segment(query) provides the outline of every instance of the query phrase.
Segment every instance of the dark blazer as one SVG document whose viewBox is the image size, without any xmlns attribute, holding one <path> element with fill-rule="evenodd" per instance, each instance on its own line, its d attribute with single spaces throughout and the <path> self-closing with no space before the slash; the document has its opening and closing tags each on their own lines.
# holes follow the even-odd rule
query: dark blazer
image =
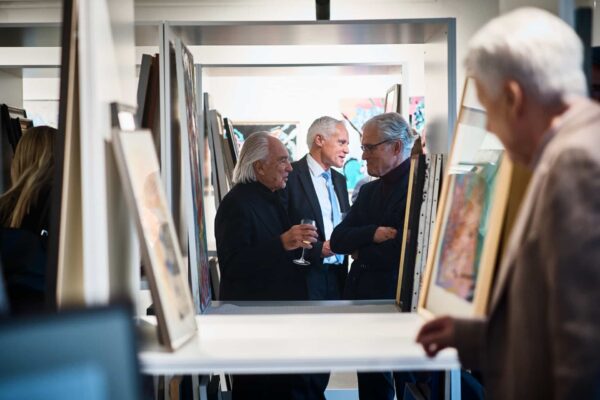
<svg viewBox="0 0 600 400">
<path fill-rule="evenodd" d="M 366 184 L 362 186 L 356 201 L 352 206 L 347 216 L 334 230 L 331 237 L 331 247 L 334 252 L 348 254 L 359 251 L 358 259 L 354 260 L 348 276 L 344 293 L 344 297 L 351 300 L 366 299 L 391 299 L 395 297 L 398 277 L 400 255 L 410 165 L 410 159 L 407 159 L 381 179 Z M 398 231 L 398 236 L 393 240 L 389 240 L 379 244 L 373 242 L 374 231 L 380 226 L 395 227 Z"/>
<path fill-rule="evenodd" d="M 306 287 L 303 274 L 292 261 L 294 253 L 285 250 L 279 236 L 291 227 L 289 220 L 277 192 L 272 192 L 259 182 L 236 184 L 223 199 L 216 214 L 215 223 L 215 233 L 221 278 L 220 285 L 220 300 L 306 300 Z"/>
<path fill-rule="evenodd" d="M 312 245 L 313 249 L 305 251 L 305 256 L 311 263 L 311 268 L 322 266 L 323 262 L 321 255 L 323 243 L 326 239 L 324 235 L 324 227 L 322 214 L 317 195 L 312 180 L 306 157 L 306 156 L 296 162 L 292 163 L 293 171 L 289 174 L 286 188 L 280 192 L 284 206 L 287 210 L 290 221 L 294 224 L 300 223 L 300 219 L 309 218 L 315 221 L 319 236 L 317 242 Z M 350 207 L 346 181 L 345 177 L 337 171 L 331 169 L 334 188 L 340 205 L 340 211 L 343 213 L 349 211 Z M 337 268 L 335 272 L 340 290 L 344 288 L 345 281 L 347 274 L 348 257 L 344 257 L 343 265 Z"/>
</svg>

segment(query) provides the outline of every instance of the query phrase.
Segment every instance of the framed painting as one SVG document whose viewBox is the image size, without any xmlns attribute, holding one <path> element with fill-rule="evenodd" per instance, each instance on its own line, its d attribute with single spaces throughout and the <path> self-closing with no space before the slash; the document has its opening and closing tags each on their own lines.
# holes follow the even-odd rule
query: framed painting
<svg viewBox="0 0 600 400">
<path fill-rule="evenodd" d="M 188 224 L 187 234 L 191 283 L 193 298 L 197 313 L 203 312 L 208 306 L 212 298 L 210 283 L 206 229 L 204 213 L 203 181 L 200 149 L 201 139 L 197 121 L 197 104 L 195 88 L 195 74 L 193 57 L 181 40 L 176 39 L 176 59 L 177 79 L 179 98 L 179 118 L 183 123 L 181 127 L 182 156 L 184 161 L 183 170 L 184 174 L 183 193 L 185 199 L 184 204 L 188 221 L 193 221 Z"/>
<path fill-rule="evenodd" d="M 370 98 L 344 98 L 339 100 L 340 115 L 348 122 L 349 144 L 349 152 L 343 167 L 343 173 L 346 178 L 347 186 L 348 191 L 352 194 L 358 182 L 368 177 L 366 165 L 366 161 L 362 160 L 362 150 L 360 146 L 362 135 L 362 128 L 365 122 L 375 116 L 384 113 L 384 98 L 368 97 Z"/>
<path fill-rule="evenodd" d="M 194 306 L 187 280 L 186 267 L 183 260 L 171 213 L 168 207 L 165 191 L 160 176 L 159 165 L 150 131 L 139 131 L 129 132 L 113 129 L 113 146 L 119 171 L 128 203 L 135 216 L 137 229 L 141 244 L 145 271 L 151 291 L 152 299 L 155 306 L 161 343 L 172 351 L 179 347 L 196 334 L 197 329 Z"/>
<path fill-rule="evenodd" d="M 414 96 L 409 98 L 409 108 L 408 112 L 409 120 L 409 125 L 420 135 L 423 133 L 425 125 L 425 105 L 423 96 Z"/>
<path fill-rule="evenodd" d="M 443 184 L 439 213 L 430 245 L 425 276 L 419 310 L 430 315 L 446 314 L 469 317 L 484 316 L 486 312 L 495 268 L 499 257 L 501 236 L 507 208 L 513 166 L 497 137 L 486 130 L 486 112 L 478 102 L 473 79 L 468 79 L 465 86 L 446 177 Z"/>
<path fill-rule="evenodd" d="M 384 107 L 384 112 L 392 112 L 401 113 L 401 84 L 394 84 L 386 93 Z"/>
</svg>

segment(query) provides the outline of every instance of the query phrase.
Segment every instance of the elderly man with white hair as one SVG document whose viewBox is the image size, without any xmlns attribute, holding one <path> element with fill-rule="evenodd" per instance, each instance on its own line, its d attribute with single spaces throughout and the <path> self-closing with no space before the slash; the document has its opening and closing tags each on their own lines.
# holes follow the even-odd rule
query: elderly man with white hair
<svg viewBox="0 0 600 400">
<path fill-rule="evenodd" d="M 215 234 L 221 275 L 220 300 L 238 301 L 242 300 L 306 300 L 306 284 L 302 272 L 293 264 L 294 250 L 301 247 L 310 249 L 317 236 L 316 229 L 311 225 L 291 225 L 277 192 L 285 187 L 288 175 L 292 170 L 287 151 L 281 141 L 265 132 L 259 132 L 251 135 L 244 143 L 233 177 L 235 185 L 223 199 L 218 209 L 215 221 Z M 301 375 L 244 375 L 233 377 L 233 399 L 282 399 L 307 397 L 304 391 L 305 383 Z"/>
<path fill-rule="evenodd" d="M 527 8 L 517 10 L 492 20 L 472 38 L 466 61 L 467 72 L 475 79 L 479 99 L 487 112 L 487 128 L 500 138 L 512 160 L 532 168 L 533 175 L 510 238 L 497 276 L 488 316 L 484 319 L 460 319 L 441 317 L 424 325 L 417 338 L 431 356 L 446 347 L 457 347 L 462 364 L 467 368 L 481 369 L 489 399 L 600 399 L 600 107 L 586 98 L 586 83 L 582 68 L 583 54 L 581 42 L 573 30 L 558 18 L 542 10 Z"/>
</svg>

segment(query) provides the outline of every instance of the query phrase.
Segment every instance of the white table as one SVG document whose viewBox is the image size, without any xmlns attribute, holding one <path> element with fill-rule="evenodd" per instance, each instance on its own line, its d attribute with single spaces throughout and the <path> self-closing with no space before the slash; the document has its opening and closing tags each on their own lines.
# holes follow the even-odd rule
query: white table
<svg viewBox="0 0 600 400">
<path fill-rule="evenodd" d="M 141 366 L 144 373 L 155 375 L 236 373 L 235 374 L 336 372 L 353 371 L 452 370 L 451 398 L 460 398 L 460 368 L 456 351 L 452 349 L 442 351 L 435 359 L 430 359 L 414 339 L 424 319 L 417 314 L 399 313 L 392 305 L 368 306 L 368 313 L 362 306 L 345 306 L 343 312 L 332 312 L 333 308 L 320 311 L 321 307 L 294 307 L 293 313 L 279 313 L 272 307 L 268 309 L 252 307 L 237 313 L 235 309 L 225 307 L 219 312 L 197 316 L 198 334 L 181 348 L 172 353 L 159 345 L 154 329 L 151 334 L 146 334 L 140 353 Z M 156 320 L 152 317 L 143 317 L 151 325 L 156 325 Z"/>
</svg>

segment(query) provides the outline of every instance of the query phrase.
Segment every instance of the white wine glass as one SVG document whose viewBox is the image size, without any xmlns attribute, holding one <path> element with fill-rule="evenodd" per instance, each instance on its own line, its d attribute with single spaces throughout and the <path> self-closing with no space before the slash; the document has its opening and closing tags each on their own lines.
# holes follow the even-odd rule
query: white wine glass
<svg viewBox="0 0 600 400">
<path fill-rule="evenodd" d="M 296 264 L 306 266 L 310 265 L 310 262 L 305 259 L 304 258 L 305 247 L 304 249 L 303 247 L 301 256 L 299 259 L 295 259 L 292 261 Z M 305 224 L 309 225 L 316 226 L 316 224 L 314 220 L 310 219 L 302 219 L 299 224 Z M 309 241 L 303 241 L 303 243 L 307 244 L 311 244 L 310 243 Z"/>
</svg>

